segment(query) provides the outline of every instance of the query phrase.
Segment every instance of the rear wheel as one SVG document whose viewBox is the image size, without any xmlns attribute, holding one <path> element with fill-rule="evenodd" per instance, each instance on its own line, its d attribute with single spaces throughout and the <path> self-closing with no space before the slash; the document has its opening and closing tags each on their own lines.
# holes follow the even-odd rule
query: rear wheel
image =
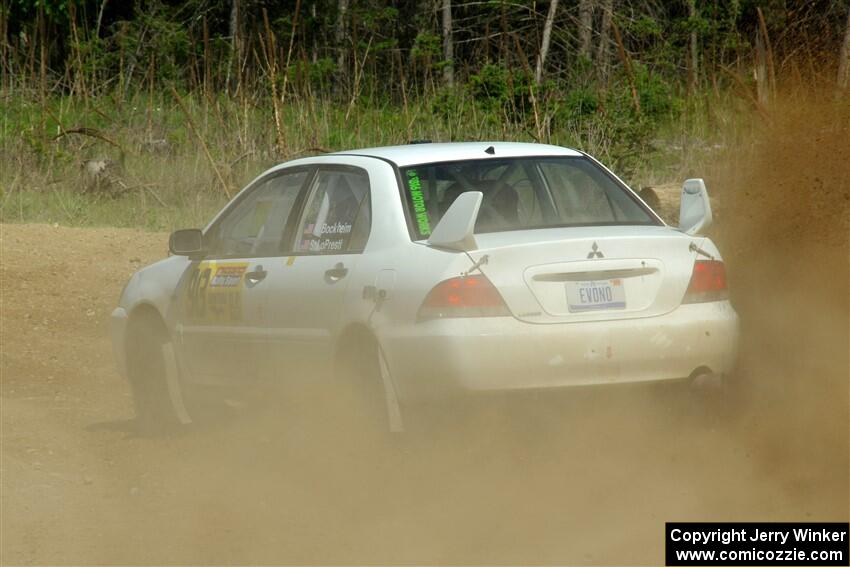
<svg viewBox="0 0 850 567">
<path fill-rule="evenodd" d="M 342 407 L 337 408 L 348 424 L 355 428 L 355 432 L 373 436 L 383 436 L 403 431 L 400 409 L 379 344 L 373 337 L 364 332 L 344 339 L 339 349 L 335 362 L 334 373 L 336 380 L 332 401 Z"/>
</svg>

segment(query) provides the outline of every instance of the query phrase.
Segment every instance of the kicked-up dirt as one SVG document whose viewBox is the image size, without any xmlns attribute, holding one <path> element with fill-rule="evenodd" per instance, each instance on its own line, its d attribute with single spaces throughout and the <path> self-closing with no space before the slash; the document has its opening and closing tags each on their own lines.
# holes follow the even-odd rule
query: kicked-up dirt
<svg viewBox="0 0 850 567">
<path fill-rule="evenodd" d="M 848 192 L 850 185 L 847 127 L 829 117 L 790 114 L 757 137 L 755 147 L 706 173 L 709 187 L 720 205 L 713 234 L 726 258 L 734 303 L 742 318 L 742 352 L 725 417 L 709 417 L 679 396 L 648 388 L 580 392 L 559 400 L 537 400 L 532 409 L 509 403 L 499 404 L 397 446 L 365 443 L 353 433 L 335 431 L 334 419 L 297 397 L 271 399 L 215 426 L 155 438 L 136 435 L 129 389 L 114 370 L 108 337 L 108 315 L 130 273 L 165 254 L 167 235 L 115 229 L 78 229 L 41 225 L 2 225 L 2 432 L 0 564 L 17 564 L 548 563 L 569 564 L 659 564 L 663 559 L 664 521 L 848 521 L 848 485 Z"/>
</svg>

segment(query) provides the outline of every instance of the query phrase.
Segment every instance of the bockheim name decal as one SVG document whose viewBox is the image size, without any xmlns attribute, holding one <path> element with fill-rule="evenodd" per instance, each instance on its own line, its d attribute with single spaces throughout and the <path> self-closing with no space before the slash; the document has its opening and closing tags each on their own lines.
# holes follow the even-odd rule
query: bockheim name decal
<svg viewBox="0 0 850 567">
<path fill-rule="evenodd" d="M 850 537 L 848 533 L 848 523 L 666 523 L 665 562 L 667 566 L 690 565 L 816 565 L 833 566 L 850 565 Z"/>
</svg>

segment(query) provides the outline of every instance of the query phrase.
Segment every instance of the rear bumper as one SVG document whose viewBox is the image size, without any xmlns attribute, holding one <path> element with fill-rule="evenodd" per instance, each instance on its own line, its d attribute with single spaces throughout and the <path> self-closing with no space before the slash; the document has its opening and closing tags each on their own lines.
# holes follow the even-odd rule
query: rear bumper
<svg viewBox="0 0 850 567">
<path fill-rule="evenodd" d="M 507 317 L 434 320 L 392 329 L 392 335 L 380 338 L 399 397 L 406 400 L 429 399 L 471 392 L 527 390 L 575 386 L 665 380 L 686 378 L 698 369 L 720 374 L 729 373 L 735 360 L 739 332 L 737 315 L 728 301 L 683 305 L 666 315 L 648 318 L 564 324 L 529 324 Z"/>
<path fill-rule="evenodd" d="M 128 319 L 128 314 L 124 308 L 118 307 L 111 313 L 110 320 L 110 333 L 114 358 L 119 373 L 127 379 L 126 351 L 125 347 L 126 343 L 126 334 Z"/>
</svg>

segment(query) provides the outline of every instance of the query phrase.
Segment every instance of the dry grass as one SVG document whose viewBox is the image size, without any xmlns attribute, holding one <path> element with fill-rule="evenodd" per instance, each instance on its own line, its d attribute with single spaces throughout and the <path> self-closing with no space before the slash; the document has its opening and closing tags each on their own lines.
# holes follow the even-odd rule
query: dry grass
<svg viewBox="0 0 850 567">
<path fill-rule="evenodd" d="M 496 140 L 535 141 L 529 128 L 482 111 L 464 97 L 447 113 L 435 113 L 433 100 L 409 100 L 402 106 L 333 103 L 316 98 L 288 99 L 281 111 L 282 142 L 278 143 L 271 107 L 265 99 L 208 98 L 201 95 L 140 94 L 125 102 L 106 96 L 96 99 L 53 98 L 39 104 L 24 93 L 6 97 L 6 110 L 0 120 L 0 220 L 7 222 L 43 222 L 85 226 L 104 225 L 167 230 L 182 226 L 200 226 L 227 201 L 227 197 L 274 163 L 319 152 L 404 143 L 412 139 L 449 140 Z M 628 179 L 636 188 L 668 182 L 680 183 L 687 171 L 701 172 L 716 143 L 702 120 L 659 125 L 659 139 L 637 161 L 639 166 Z M 620 159 L 618 143 L 598 122 L 554 124 L 548 142 L 581 148 L 611 165 Z M 84 162 L 95 159 L 112 161 L 111 176 L 95 190 L 85 173 Z M 723 122 L 740 113 L 739 105 L 733 104 L 721 114 Z"/>
</svg>

